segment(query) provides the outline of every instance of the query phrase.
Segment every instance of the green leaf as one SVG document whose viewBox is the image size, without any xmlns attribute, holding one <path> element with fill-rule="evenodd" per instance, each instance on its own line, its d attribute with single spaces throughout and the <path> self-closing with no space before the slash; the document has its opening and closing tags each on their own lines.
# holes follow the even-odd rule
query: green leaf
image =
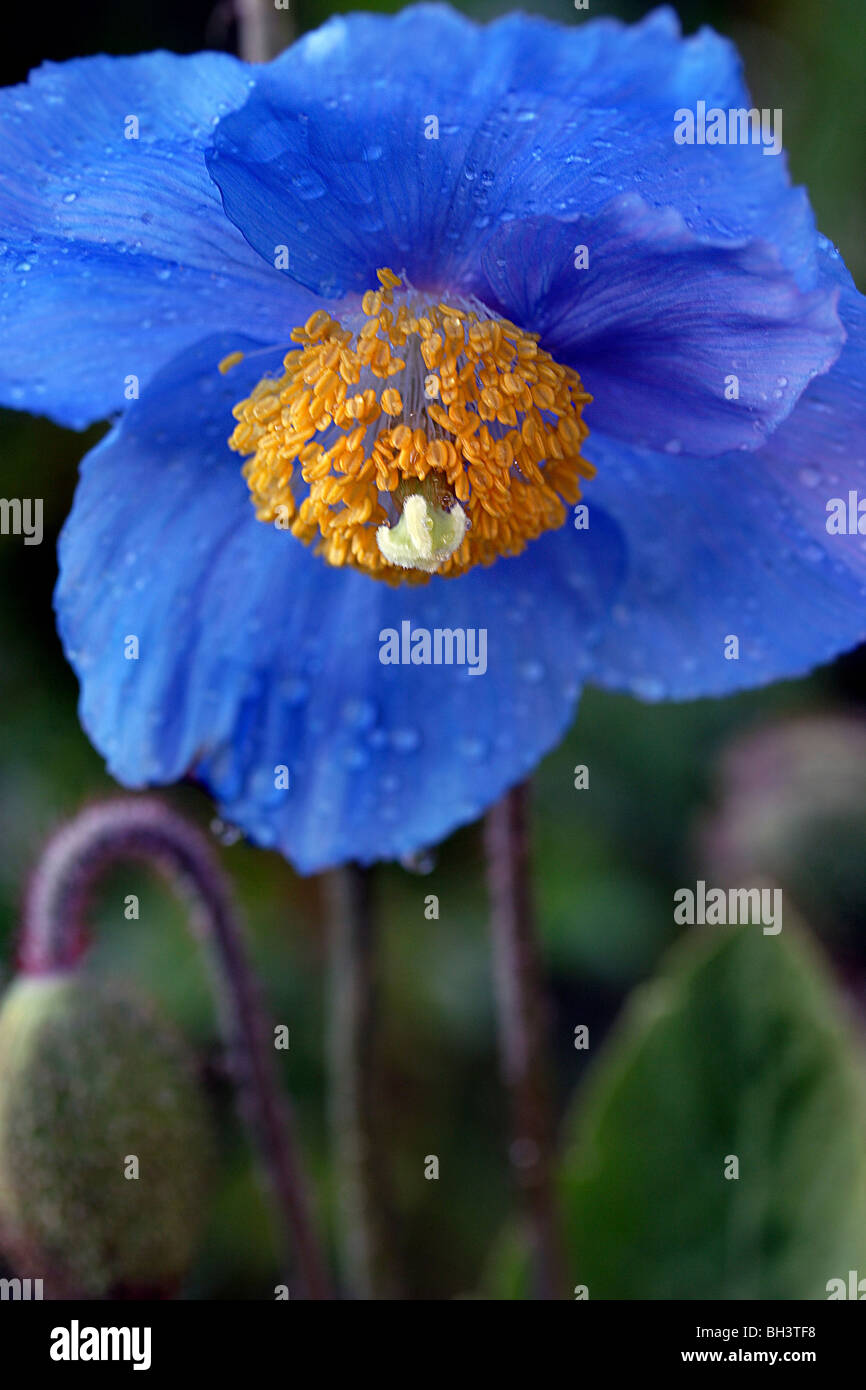
<svg viewBox="0 0 866 1390">
<path fill-rule="evenodd" d="M 592 1299 L 823 1299 L 828 1281 L 856 1269 L 866 1276 L 866 1104 L 862 1055 L 845 1018 L 845 1008 L 812 944 L 787 924 L 780 936 L 765 936 L 756 925 L 728 931 L 714 927 L 712 939 L 693 934 L 673 952 L 664 975 L 636 993 L 568 1123 L 561 1179 L 573 1284 L 587 1284 Z M 739 1177 L 725 1178 L 730 1156 L 738 1158 Z"/>
</svg>

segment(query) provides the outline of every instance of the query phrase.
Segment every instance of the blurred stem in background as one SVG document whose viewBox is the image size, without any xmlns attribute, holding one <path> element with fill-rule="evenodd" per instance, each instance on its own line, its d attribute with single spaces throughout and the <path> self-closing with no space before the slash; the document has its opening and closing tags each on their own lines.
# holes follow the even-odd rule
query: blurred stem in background
<svg viewBox="0 0 866 1390">
<path fill-rule="evenodd" d="M 328 902 L 330 962 L 330 1103 L 337 1184 L 339 1220 L 338 1239 L 347 1291 L 351 1297 L 365 1300 L 395 1297 L 384 1193 L 383 1145 L 378 1141 L 376 1115 L 376 1077 L 373 1064 L 375 1008 L 375 931 L 371 903 L 371 872 L 351 864 L 325 875 L 325 894 Z M 279 25 L 273 0 L 234 0 L 240 56 L 250 62 L 267 62 L 293 36 Z"/>
<path fill-rule="evenodd" d="M 272 58 L 291 41 L 292 34 L 283 30 L 273 0 L 232 0 L 238 31 L 238 53 L 241 58 L 250 63 L 265 62 Z M 284 14 L 280 16 L 284 20 L 288 17 Z"/>
<path fill-rule="evenodd" d="M 385 1149 L 382 1139 L 375 1058 L 376 988 L 375 950 L 377 941 L 373 908 L 372 871 L 350 864 L 330 872 L 325 878 L 329 920 L 330 973 L 330 1102 L 333 1144 L 338 1189 L 339 1243 L 347 1291 L 352 1298 L 365 1300 L 396 1298 L 393 1244 L 393 1222 L 389 1220 Z"/>
<path fill-rule="evenodd" d="M 510 1098 L 511 1128 L 509 1155 L 517 1188 L 522 1198 L 527 1234 L 532 1254 L 535 1295 L 543 1300 L 565 1297 L 565 1271 L 552 1174 L 555 1137 L 547 1047 L 548 1013 L 535 934 L 529 859 L 529 783 L 512 788 L 487 814 L 485 821 L 485 841 L 491 909 L 490 924 L 502 1070 Z"/>
<path fill-rule="evenodd" d="M 87 949 L 86 913 L 92 892 L 105 873 L 119 861 L 137 858 L 160 868 L 175 888 L 186 893 L 194 910 L 191 925 L 206 952 L 217 999 L 218 1011 L 239 1110 L 252 1135 L 277 1213 L 287 1260 L 299 1267 L 305 1295 L 313 1299 L 329 1298 L 329 1281 L 311 1215 L 310 1201 L 289 1107 L 280 1090 L 273 1059 L 273 1035 L 266 1018 L 256 980 L 248 964 L 241 927 L 225 878 L 208 842 L 199 831 L 157 799 L 114 800 L 91 806 L 65 825 L 48 844 L 33 876 L 25 907 L 20 955 L 23 971 L 34 974 L 72 970 Z"/>
</svg>

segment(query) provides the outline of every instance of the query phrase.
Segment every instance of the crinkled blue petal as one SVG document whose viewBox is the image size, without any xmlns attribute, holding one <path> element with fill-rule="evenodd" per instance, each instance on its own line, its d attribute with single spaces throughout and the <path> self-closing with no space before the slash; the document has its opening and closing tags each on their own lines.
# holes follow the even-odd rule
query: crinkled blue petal
<svg viewBox="0 0 866 1390">
<path fill-rule="evenodd" d="M 828 533 L 828 502 L 854 500 L 854 518 L 860 496 L 866 513 L 866 305 L 838 256 L 826 242 L 822 253 L 823 281 L 841 288 L 840 313 L 849 337 L 836 366 L 809 386 L 791 415 L 756 454 L 735 453 L 710 461 L 636 450 L 608 437 L 594 436 L 592 454 L 600 472 L 586 490 L 591 519 L 597 506 L 605 510 L 626 535 L 627 575 L 596 659 L 594 682 L 652 699 L 719 695 L 802 674 L 866 639 L 866 532 L 836 535 Z M 738 659 L 732 659 L 730 637 L 738 638 Z"/>
<path fill-rule="evenodd" d="M 48 415 L 77 428 L 125 406 L 161 364 L 208 332 L 236 329 L 262 336 L 265 341 L 286 342 L 291 327 L 309 317 L 313 299 L 257 256 L 225 215 L 202 156 L 218 117 L 245 99 L 252 69 L 227 55 L 203 53 L 190 58 L 159 52 L 130 58 L 97 57 L 39 68 L 26 85 L 0 90 L 0 403 Z"/>
<path fill-rule="evenodd" d="M 664 9 L 632 29 L 606 20 L 566 27 L 515 14 L 482 28 L 445 7 L 421 5 L 392 17 L 361 15 L 335 18 L 300 41 L 261 73 L 247 103 L 220 123 L 208 161 L 228 213 L 262 255 L 272 260 L 277 244 L 289 248 L 289 274 L 322 294 L 334 296 L 375 286 L 375 270 L 384 263 L 407 273 L 417 286 L 452 290 L 473 279 L 481 246 L 497 227 L 513 217 L 591 215 L 619 192 L 639 190 L 650 203 L 674 206 L 698 235 L 771 240 L 804 289 L 814 283 L 815 231 L 807 198 L 788 183 L 784 155 L 766 157 L 758 145 L 675 145 L 675 111 L 701 100 L 727 108 L 750 105 L 734 49 L 709 30 L 682 41 L 674 14 Z"/>
<path fill-rule="evenodd" d="M 75 504 L 62 536 L 56 605 L 62 641 L 81 682 L 81 720 L 115 776 L 130 787 L 174 780 L 190 772 L 210 786 L 223 812 L 260 844 L 277 846 L 304 872 L 350 859 L 365 861 L 401 855 L 443 838 L 455 825 L 473 819 L 508 786 L 529 772 L 567 727 L 624 562 L 619 537 L 601 523 L 591 534 L 566 527 L 534 543 L 524 555 L 450 581 L 435 577 L 428 586 L 393 588 L 355 572 L 330 568 L 289 534 L 255 520 L 237 456 L 226 447 L 233 402 L 248 392 L 263 367 L 249 362 L 221 378 L 214 365 L 234 342 L 220 337 L 197 346 L 160 373 L 114 431 L 85 460 Z M 469 666 L 382 665 L 380 633 L 407 621 L 415 628 L 487 629 L 487 671 L 471 676 Z M 288 769 L 290 788 L 280 787 L 280 767 Z"/>
<path fill-rule="evenodd" d="M 588 414 L 592 427 L 640 445 L 711 456 L 736 448 L 755 449 L 791 410 L 806 384 L 837 358 L 844 336 L 836 311 L 837 289 L 800 292 L 791 273 L 782 269 L 777 250 L 766 242 L 711 242 L 694 236 L 676 210 L 652 208 L 636 194 L 619 195 L 598 214 L 566 223 L 547 218 L 513 221 L 498 229 L 485 246 L 477 293 L 486 303 L 515 322 L 531 324 L 555 359 L 577 368 L 594 401 Z"/>
</svg>

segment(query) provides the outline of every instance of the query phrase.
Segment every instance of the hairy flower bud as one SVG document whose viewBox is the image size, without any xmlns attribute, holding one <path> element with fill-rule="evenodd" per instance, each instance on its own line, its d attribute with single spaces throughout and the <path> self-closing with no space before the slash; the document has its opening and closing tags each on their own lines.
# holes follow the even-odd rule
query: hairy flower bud
<svg viewBox="0 0 866 1390">
<path fill-rule="evenodd" d="M 181 1044 L 146 1004 L 79 973 L 18 977 L 0 1003 L 0 1242 L 22 1274 L 44 1278 L 47 1291 L 57 1296 L 82 1297 L 165 1295 L 175 1288 L 190 1264 L 200 1226 L 208 1156 L 207 1124 L 202 1101 Z"/>
</svg>

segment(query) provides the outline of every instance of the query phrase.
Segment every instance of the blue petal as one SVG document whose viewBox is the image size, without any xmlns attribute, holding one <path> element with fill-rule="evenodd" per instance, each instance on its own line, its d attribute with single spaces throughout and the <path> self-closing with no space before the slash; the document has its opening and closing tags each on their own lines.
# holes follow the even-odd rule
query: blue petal
<svg viewBox="0 0 866 1390">
<path fill-rule="evenodd" d="M 313 300 L 258 257 L 224 214 L 202 157 L 217 118 L 248 95 L 250 68 L 225 54 L 182 57 L 160 52 L 133 58 L 92 58 L 39 68 L 25 85 L 0 91 L 0 403 L 45 414 L 77 428 L 123 407 L 137 388 L 178 351 L 213 330 L 245 330 L 272 342 L 287 340 L 289 329 L 310 314 Z"/>
<path fill-rule="evenodd" d="M 594 437 L 592 456 L 600 471 L 585 493 L 592 519 L 597 505 L 614 518 L 627 538 L 628 573 L 597 658 L 594 682 L 652 699 L 718 695 L 806 672 L 866 639 L 866 534 L 828 535 L 828 502 L 858 489 L 866 502 L 866 307 L 838 256 L 827 243 L 822 255 L 824 282 L 841 288 L 840 313 L 849 338 L 835 367 L 810 385 L 793 412 L 758 453 L 736 453 L 711 461 L 640 451 L 608 438 Z M 725 659 L 726 640 L 738 637 L 739 659 Z"/>
<path fill-rule="evenodd" d="M 508 786 L 527 774 L 562 734 L 574 714 L 579 685 L 623 564 L 618 538 L 600 525 L 591 537 L 571 528 L 546 536 L 521 556 L 454 580 L 397 590 L 353 571 L 331 569 L 290 535 L 255 521 L 237 458 L 225 445 L 232 402 L 248 391 L 262 369 L 249 362 L 221 378 L 213 366 L 234 342 L 219 337 L 202 344 L 162 371 L 116 429 L 86 458 L 73 511 L 62 535 L 56 603 L 61 637 L 82 684 L 81 720 L 118 780 L 134 787 L 196 774 L 212 789 L 226 815 L 262 844 L 278 846 L 305 872 L 350 858 L 365 861 L 414 851 L 476 816 Z M 379 634 L 406 621 L 417 627 L 487 629 L 487 673 L 470 675 L 468 666 L 382 665 Z M 289 768 L 290 790 L 275 788 L 275 769 Z"/>
<path fill-rule="evenodd" d="M 575 367 L 595 400 L 586 415 L 592 427 L 646 447 L 663 448 L 673 439 L 685 453 L 712 456 L 734 448 L 755 449 L 791 410 L 807 382 L 837 359 L 844 336 L 836 313 L 837 289 L 800 292 L 791 274 L 782 269 L 776 249 L 764 242 L 722 243 L 698 239 L 673 209 L 654 209 L 633 193 L 616 197 L 600 214 L 565 223 L 542 218 L 510 222 L 491 237 L 482 256 L 484 275 L 476 287 L 479 297 L 515 322 L 531 324 L 555 359 Z M 733 373 L 740 393 L 735 403 L 726 398 L 726 386 Z M 575 267 L 579 247 L 589 255 L 586 268 Z"/>
<path fill-rule="evenodd" d="M 670 11 L 662 11 L 630 30 L 606 20 L 569 28 L 514 14 L 483 29 L 443 7 L 422 5 L 392 17 L 360 15 L 336 18 L 303 39 L 262 72 L 247 103 L 220 123 L 208 162 L 229 214 L 260 253 L 271 260 L 276 244 L 289 246 L 291 275 L 322 294 L 335 296 L 373 286 L 377 266 L 405 270 L 417 286 L 452 290 L 473 278 L 481 246 L 496 226 L 511 218 L 544 215 L 563 217 L 596 212 L 616 193 L 639 188 L 650 203 L 675 206 L 696 233 L 724 238 L 772 240 L 805 289 L 814 279 L 815 234 L 808 201 L 789 186 L 783 157 L 764 157 L 758 145 L 675 145 L 675 111 L 702 100 L 728 107 L 750 106 L 732 47 L 707 30 L 684 42 Z"/>
</svg>

